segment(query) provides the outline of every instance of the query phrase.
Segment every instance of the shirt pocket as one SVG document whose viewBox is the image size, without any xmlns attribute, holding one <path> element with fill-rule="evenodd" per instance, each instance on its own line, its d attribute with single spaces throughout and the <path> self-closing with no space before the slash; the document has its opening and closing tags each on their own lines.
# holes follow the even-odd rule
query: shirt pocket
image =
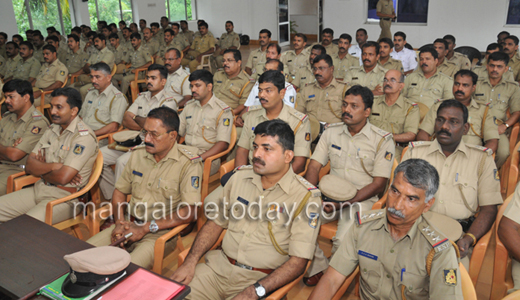
<svg viewBox="0 0 520 300">
<path fill-rule="evenodd" d="M 97 118 L 102 121 L 106 123 L 105 125 L 108 125 L 106 124 L 110 123 L 110 112 L 109 107 L 101 107 L 97 109 Z"/>
<path fill-rule="evenodd" d="M 375 155 L 373 151 L 368 150 L 364 149 L 360 149 L 358 152 L 358 156 L 360 161 L 362 160 L 363 164 L 367 170 L 367 171 L 372 173 L 372 172 L 374 168 L 374 161 Z"/>
<path fill-rule="evenodd" d="M 147 188 L 143 181 L 142 173 L 141 173 L 137 171 L 133 171 L 133 176 L 131 185 L 132 187 L 132 195 L 136 200 L 141 201 L 142 201 Z M 140 173 L 140 175 L 136 174 L 134 173 Z"/>
<path fill-rule="evenodd" d="M 173 199 L 177 197 L 179 185 L 178 181 L 173 179 L 169 179 L 159 178 L 157 184 L 157 189 L 159 196 L 163 198 L 168 204 L 171 196 L 172 200 Z M 199 177 L 198 181 L 191 183 L 193 185 L 200 185 L 200 179 Z"/>
<path fill-rule="evenodd" d="M 360 285 L 362 289 L 371 294 L 374 294 L 378 292 L 381 286 L 382 282 L 382 278 L 383 266 L 379 261 L 359 255 L 359 259 L 360 275 L 362 280 L 360 280 Z"/>
<path fill-rule="evenodd" d="M 217 133 L 217 128 L 215 123 L 213 121 L 215 120 L 207 120 L 204 125 L 202 131 L 203 129 L 203 137 L 205 141 L 211 144 L 212 144 L 216 143 Z"/>
<path fill-rule="evenodd" d="M 331 168 L 338 169 L 344 169 L 346 164 L 346 153 L 344 153 L 339 146 L 332 144 L 329 149 L 330 157 Z"/>
<path fill-rule="evenodd" d="M 429 89 L 429 91 L 434 98 L 441 99 L 442 97 L 443 92 L 443 88 L 438 84 L 433 84 Z"/>
<path fill-rule="evenodd" d="M 472 210 L 476 211 L 478 204 L 477 198 L 478 194 L 477 183 L 477 179 L 469 178 L 471 177 L 464 176 L 459 173 L 457 173 L 454 179 L 453 183 L 455 191 L 455 203 L 464 206 L 465 209 L 467 209 L 465 203 L 463 199 L 465 199 Z"/>
<path fill-rule="evenodd" d="M 406 298 L 410 300 L 417 299 L 427 299 L 429 292 L 429 280 L 427 276 L 423 276 L 407 272 L 402 273 L 402 281 L 398 284 L 405 287 L 405 294 Z"/>
<path fill-rule="evenodd" d="M 407 89 L 407 97 L 409 98 L 413 96 L 417 96 L 420 95 L 420 89 L 417 83 L 412 83 Z"/>
</svg>

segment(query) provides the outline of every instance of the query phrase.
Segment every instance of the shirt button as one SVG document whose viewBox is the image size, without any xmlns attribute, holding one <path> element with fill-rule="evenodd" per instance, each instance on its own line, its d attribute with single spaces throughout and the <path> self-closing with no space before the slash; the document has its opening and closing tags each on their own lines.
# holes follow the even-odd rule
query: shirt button
<svg viewBox="0 0 520 300">
<path fill-rule="evenodd" d="M 148 183 L 148 186 L 151 186 L 151 183 Z"/>
<path fill-rule="evenodd" d="M 390 253 L 394 253 L 394 250 L 392 249 L 391 248 Z"/>
<path fill-rule="evenodd" d="M 388 274 L 385 276 L 388 278 L 390 278 L 390 275 Z"/>
<path fill-rule="evenodd" d="M 448 164 L 445 164 L 445 167 L 448 167 Z"/>
<path fill-rule="evenodd" d="M 440 202 L 441 203 L 443 203 L 442 199 Z"/>
</svg>

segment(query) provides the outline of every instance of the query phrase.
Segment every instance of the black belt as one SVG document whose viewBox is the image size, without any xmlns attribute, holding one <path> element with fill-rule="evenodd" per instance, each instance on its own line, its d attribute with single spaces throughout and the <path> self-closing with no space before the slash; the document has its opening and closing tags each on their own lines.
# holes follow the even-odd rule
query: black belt
<svg viewBox="0 0 520 300">
<path fill-rule="evenodd" d="M 405 143 L 397 142 L 395 143 L 397 147 L 398 146 L 399 146 L 404 148 L 410 145 L 408 144 L 410 143 Z"/>
<path fill-rule="evenodd" d="M 456 220 L 461 224 L 463 231 L 464 232 L 468 232 L 468 231 L 472 224 L 475 219 L 475 217 L 473 216 L 466 219 L 460 220 Z"/>
<path fill-rule="evenodd" d="M 387 20 L 391 20 L 391 18 L 382 18 L 382 20 L 389 21 Z"/>
</svg>

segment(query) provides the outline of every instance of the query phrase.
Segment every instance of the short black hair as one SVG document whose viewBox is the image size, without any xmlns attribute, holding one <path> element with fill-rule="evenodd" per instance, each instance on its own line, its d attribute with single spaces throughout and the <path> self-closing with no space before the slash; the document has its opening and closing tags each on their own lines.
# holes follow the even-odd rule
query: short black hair
<svg viewBox="0 0 520 300">
<path fill-rule="evenodd" d="M 133 38 L 140 40 L 141 40 L 141 35 L 139 33 L 135 32 L 131 34 L 130 39 L 135 39 Z"/>
<path fill-rule="evenodd" d="M 16 49 L 19 49 L 19 46 L 16 42 L 10 41 L 5 44 L 6 46 L 9 45 L 14 45 L 12 46 Z"/>
<path fill-rule="evenodd" d="M 0 36 L 2 36 L 7 40 L 8 39 L 8 35 L 4 32 L 0 32 Z"/>
<path fill-rule="evenodd" d="M 259 34 L 266 34 L 268 35 L 268 39 L 269 37 L 270 39 L 272 34 L 270 30 L 266 29 L 261 29 L 263 30 L 260 30 Z"/>
<path fill-rule="evenodd" d="M 176 55 L 177 58 L 180 58 L 181 56 L 181 52 L 176 48 L 170 48 L 166 50 L 165 53 L 165 54 L 169 52 L 174 51 Z"/>
<path fill-rule="evenodd" d="M 106 44 L 106 38 L 104 34 L 102 33 L 100 33 L 98 34 L 93 38 L 95 39 L 97 38 L 101 40 L 101 41 L 105 41 Z"/>
<path fill-rule="evenodd" d="M 497 34 L 497 38 L 503 34 L 507 34 L 508 37 L 510 35 L 509 31 L 501 31 L 499 32 L 501 33 Z"/>
<path fill-rule="evenodd" d="M 501 45 L 497 43 L 492 43 L 487 46 L 486 51 L 488 51 L 498 49 L 498 51 L 503 51 L 503 49 L 502 45 Z"/>
<path fill-rule="evenodd" d="M 384 37 L 386 38 L 382 38 L 379 40 L 379 44 L 384 43 L 388 44 L 390 47 L 391 48 L 395 47 L 394 46 L 394 45 L 393 41 L 389 38 L 388 38 Z"/>
<path fill-rule="evenodd" d="M 172 36 L 175 36 L 175 34 L 173 30 L 169 28 L 165 30 L 164 29 L 164 34 L 167 33 L 168 33 Z"/>
<path fill-rule="evenodd" d="M 59 44 L 60 40 L 58 39 L 59 38 L 53 35 L 50 35 L 46 37 L 45 40 L 46 41 L 53 40 L 51 41 L 58 42 Z"/>
<path fill-rule="evenodd" d="M 446 35 L 442 38 L 447 41 L 448 41 L 448 40 L 455 44 L 456 40 L 454 36 L 450 34 Z"/>
<path fill-rule="evenodd" d="M 90 39 L 90 38 L 94 39 L 96 38 L 98 34 L 94 31 L 91 31 L 87 33 L 86 36 L 86 37 Z"/>
<path fill-rule="evenodd" d="M 333 61 L 330 55 L 326 54 L 321 54 L 317 56 L 316 56 L 313 61 L 312 64 L 313 65 L 323 60 L 326 62 L 329 67 L 333 66 Z"/>
<path fill-rule="evenodd" d="M 419 56 L 424 53 L 429 53 L 435 58 L 433 59 L 438 59 L 438 53 L 433 46 L 427 46 L 429 47 L 425 47 L 419 51 Z"/>
<path fill-rule="evenodd" d="M 402 37 L 405 42 L 406 40 L 406 34 L 404 32 L 400 31 L 399 31 L 394 34 L 394 38 L 397 36 Z"/>
<path fill-rule="evenodd" d="M 56 53 L 57 51 L 55 47 L 49 44 L 48 44 L 44 46 L 43 45 L 42 51 L 44 50 L 48 50 L 53 53 Z"/>
<path fill-rule="evenodd" d="M 200 23 L 198 25 L 199 29 L 201 27 L 205 27 L 207 30 L 209 27 L 208 23 L 202 20 L 199 20 Z"/>
<path fill-rule="evenodd" d="M 307 36 L 305 34 L 301 33 L 296 33 L 295 36 L 296 37 L 302 38 L 305 43 L 307 42 Z"/>
<path fill-rule="evenodd" d="M 75 27 L 71 29 L 71 33 L 74 32 L 80 34 L 82 33 L 81 28 L 76 26 L 77 27 Z"/>
<path fill-rule="evenodd" d="M 188 24 L 186 20 L 181 20 L 180 23 L 182 24 L 186 24 L 187 25 Z"/>
<path fill-rule="evenodd" d="M 334 31 L 330 28 L 326 28 L 322 30 L 322 34 L 329 34 L 333 36 L 334 35 Z"/>
<path fill-rule="evenodd" d="M 226 21 L 226 24 L 232 24 L 230 25 L 234 26 L 234 23 L 230 20 Z"/>
<path fill-rule="evenodd" d="M 449 45 L 448 44 L 447 40 L 446 39 L 442 39 L 439 38 L 435 39 L 435 40 L 433 44 L 438 43 L 442 43 L 444 45 L 445 49 L 446 50 L 447 50 Z"/>
<path fill-rule="evenodd" d="M 362 47 L 361 46 L 362 50 L 369 47 L 375 47 L 376 55 L 378 55 L 380 51 L 380 47 L 379 43 L 378 43 L 374 41 L 367 41 Z"/>
<path fill-rule="evenodd" d="M 362 32 L 366 35 L 368 35 L 367 31 L 363 28 L 359 28 L 356 32 L 356 33 L 361 31 Z"/>
<path fill-rule="evenodd" d="M 344 98 L 347 96 L 351 95 L 356 96 L 361 96 L 362 99 L 365 107 L 365 111 L 368 108 L 372 108 L 373 102 L 374 97 L 372 91 L 368 88 L 364 86 L 359 85 L 355 85 L 348 89 L 345 93 Z"/>
<path fill-rule="evenodd" d="M 46 30 L 51 32 L 51 33 L 56 31 L 56 28 L 53 26 L 49 26 L 51 27 L 47 27 Z"/>
<path fill-rule="evenodd" d="M 324 47 L 320 44 L 316 44 L 311 47 L 311 51 L 309 52 L 312 52 L 312 50 L 318 50 L 322 53 L 319 54 L 326 54 L 326 48 Z"/>
<path fill-rule="evenodd" d="M 164 65 L 156 64 L 151 64 L 148 68 L 148 72 L 157 70 L 158 72 L 159 70 L 160 75 L 163 79 L 167 79 L 168 75 L 168 71 Z"/>
<path fill-rule="evenodd" d="M 122 20 L 118 22 L 119 25 L 124 24 L 126 28 L 126 22 L 123 20 Z"/>
<path fill-rule="evenodd" d="M 468 110 L 466 106 L 460 102 L 455 100 L 456 99 L 448 99 L 450 100 L 446 100 L 442 101 L 442 102 L 438 108 L 437 113 L 437 117 L 439 113 L 443 109 L 451 107 L 459 108 L 462 110 L 463 114 L 463 121 L 465 125 L 468 121 L 468 117 L 469 115 Z"/>
<path fill-rule="evenodd" d="M 517 36 L 513 35 L 511 35 L 507 36 L 504 40 L 509 39 L 513 40 L 514 44 L 517 45 L 519 44 L 519 38 Z"/>
<path fill-rule="evenodd" d="M 158 107 L 153 109 L 148 113 L 147 117 L 160 120 L 168 132 L 173 131 L 178 132 L 180 123 L 178 113 L 174 110 L 165 106 L 161 106 L 163 107 Z"/>
<path fill-rule="evenodd" d="M 20 47 L 23 46 L 29 47 L 27 48 L 30 50 L 34 50 L 34 47 L 31 42 L 27 41 L 24 41 L 20 43 Z"/>
<path fill-rule="evenodd" d="M 348 33 L 344 33 L 340 35 L 339 38 L 340 39 L 347 39 L 349 42 L 350 43 L 352 42 L 352 38 L 351 35 L 347 34 Z"/>
<path fill-rule="evenodd" d="M 109 35 L 109 39 L 114 39 L 112 38 L 116 39 L 119 39 L 119 35 L 116 33 L 112 33 Z"/>
<path fill-rule="evenodd" d="M 71 34 L 67 36 L 67 39 L 71 38 L 75 40 L 77 42 L 81 41 L 80 40 L 79 36 L 72 34 Z"/>
<path fill-rule="evenodd" d="M 6 82 L 2 89 L 3 94 L 10 92 L 14 92 L 16 91 L 22 97 L 28 94 L 30 97 L 30 101 L 32 105 L 34 102 L 33 90 L 32 86 L 30 82 L 26 80 L 17 79 L 13 79 L 7 82 Z"/>
<path fill-rule="evenodd" d="M 125 27 L 121 30 L 122 32 L 126 30 L 126 31 L 130 32 L 132 31 L 128 28 L 130 27 Z"/>
<path fill-rule="evenodd" d="M 208 70 L 204 69 L 199 69 L 197 70 L 196 70 L 190 74 L 189 79 L 190 82 L 198 80 L 200 80 L 206 84 L 212 84 L 213 86 L 213 75 Z"/>
<path fill-rule="evenodd" d="M 472 71 L 470 70 L 462 69 L 455 73 L 455 74 L 453 78 L 455 79 L 459 76 L 469 76 L 472 80 L 473 85 L 476 85 L 478 80 L 478 75 Z"/>
<path fill-rule="evenodd" d="M 265 136 L 278 137 L 278 143 L 281 145 L 284 152 L 287 150 L 294 151 L 295 138 L 294 133 L 290 126 L 282 120 L 278 119 L 271 120 L 265 121 L 257 125 L 254 130 L 255 135 Z"/>
<path fill-rule="evenodd" d="M 55 90 L 51 93 L 51 97 L 63 96 L 67 97 L 67 104 L 69 104 L 71 110 L 72 109 L 76 107 L 78 108 L 78 112 L 81 111 L 82 105 L 82 98 L 79 92 L 75 89 L 71 87 L 66 87 L 64 88 L 59 88 Z"/>
<path fill-rule="evenodd" d="M 100 71 L 104 73 L 106 74 L 104 75 L 110 75 L 111 73 L 111 69 L 107 64 L 103 62 L 99 62 L 99 63 L 94 64 L 89 67 L 90 69 L 90 71 Z"/>
<path fill-rule="evenodd" d="M 237 62 L 242 60 L 241 52 L 237 49 L 226 49 L 223 54 L 232 53 L 234 58 Z"/>
<path fill-rule="evenodd" d="M 159 28 L 160 26 L 158 22 L 152 22 L 150 25 L 150 27 L 154 27 Z"/>
<path fill-rule="evenodd" d="M 177 27 L 179 29 L 180 28 L 180 24 L 175 22 L 176 23 L 171 23 L 172 28 L 173 27 Z"/>
<path fill-rule="evenodd" d="M 270 63 L 277 63 L 277 71 L 282 72 L 283 72 L 284 66 L 282 62 L 280 60 L 276 59 L 269 59 L 266 61 L 266 65 Z"/>
<path fill-rule="evenodd" d="M 140 19 L 139 21 L 141 22 L 142 20 L 146 25 L 147 23 L 148 22 L 144 19 Z"/>
<path fill-rule="evenodd" d="M 264 83 L 271 83 L 278 89 L 278 93 L 279 91 L 285 88 L 285 78 L 283 74 L 280 71 L 276 70 L 269 70 L 265 72 L 259 77 L 258 82 L 259 84 Z"/>
<path fill-rule="evenodd" d="M 17 34 L 16 34 L 12 36 L 12 40 L 14 41 L 14 39 L 19 39 L 22 43 L 24 40 L 24 39 L 21 35 Z"/>
<path fill-rule="evenodd" d="M 500 61 L 504 62 L 506 66 L 508 65 L 510 58 L 508 54 L 498 51 L 500 52 L 495 52 L 489 55 L 488 59 L 488 63 L 493 60 L 494 61 Z"/>
<path fill-rule="evenodd" d="M 268 43 L 267 49 L 272 48 L 272 47 L 276 48 L 277 53 L 280 54 L 281 54 L 282 49 L 280 45 L 277 43 L 270 43 L 269 45 Z"/>
</svg>

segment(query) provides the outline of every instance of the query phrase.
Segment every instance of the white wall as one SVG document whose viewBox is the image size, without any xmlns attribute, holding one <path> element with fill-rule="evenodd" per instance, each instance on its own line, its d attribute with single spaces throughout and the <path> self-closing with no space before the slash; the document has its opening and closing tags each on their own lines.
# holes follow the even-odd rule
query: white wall
<svg viewBox="0 0 520 300">
<path fill-rule="evenodd" d="M 299 33 L 310 34 L 318 35 L 318 20 L 317 15 L 295 15 L 291 14 L 290 16 L 290 20 L 296 22 L 296 26 L 297 24 L 299 26 L 294 29 Z"/>
<path fill-rule="evenodd" d="M 14 34 L 18 34 L 18 29 L 14 12 L 12 1 L 1 0 L 0 3 L 0 19 L 2 20 L 2 24 L 0 27 L 0 31 L 8 34 L 8 38 L 10 41 Z"/>
<path fill-rule="evenodd" d="M 164 0 L 132 0 L 133 15 L 133 19 L 135 23 L 139 24 L 139 19 L 146 19 L 147 23 L 148 28 L 152 22 L 160 22 L 160 18 L 163 16 L 167 16 L 166 11 L 166 4 Z"/>
<path fill-rule="evenodd" d="M 73 5 L 74 6 L 70 5 L 71 9 L 74 7 L 73 17 L 72 22 L 74 28 L 75 24 L 77 26 L 84 24 L 88 26 L 91 26 L 90 21 L 90 17 L 88 7 L 88 2 L 84 2 L 80 0 L 69 0 L 70 3 L 71 1 Z M 70 32 L 65 33 L 70 35 Z"/>
<path fill-rule="evenodd" d="M 407 34 L 407 41 L 415 47 L 419 47 L 425 44 L 430 43 L 436 38 L 441 38 L 446 34 L 453 34 L 457 40 L 457 46 L 472 46 L 484 52 L 488 44 L 496 41 L 496 36 L 501 30 L 506 30 L 513 34 L 520 36 L 520 28 L 504 27 L 508 0 L 495 0 L 491 1 L 481 0 L 429 0 L 428 26 L 402 25 L 392 24 L 391 32 L 402 31 Z M 380 29 L 379 24 L 365 24 L 366 18 L 366 0 L 325 0 L 324 5 L 324 28 L 331 27 L 335 32 L 335 37 L 343 32 L 350 33 L 354 38 L 356 29 L 362 27 L 368 31 L 369 40 L 375 40 L 379 37 Z"/>
<path fill-rule="evenodd" d="M 290 0 L 290 20 L 295 21 L 298 26 L 296 29 L 297 32 L 307 34 L 318 34 L 318 25 L 317 8 L 317 4 L 315 0 Z"/>
</svg>

